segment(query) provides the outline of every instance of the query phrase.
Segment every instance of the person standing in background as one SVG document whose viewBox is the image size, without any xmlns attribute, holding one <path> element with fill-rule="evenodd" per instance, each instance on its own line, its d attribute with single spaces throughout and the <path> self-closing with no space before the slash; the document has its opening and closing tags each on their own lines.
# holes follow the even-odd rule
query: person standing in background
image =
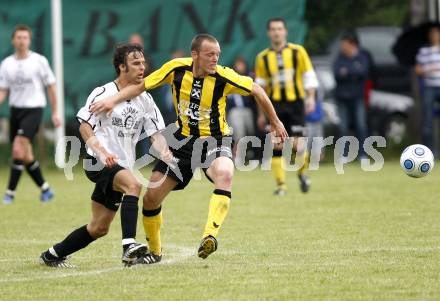
<svg viewBox="0 0 440 301">
<path fill-rule="evenodd" d="M 420 48 L 416 57 L 416 65 L 415 70 L 417 75 L 421 76 L 423 80 L 422 101 L 422 140 L 423 144 L 432 149 L 435 156 L 437 157 L 439 153 L 437 148 L 434 144 L 433 134 L 434 122 L 434 106 L 435 102 L 440 100 L 440 27 L 434 26 L 429 31 L 428 35 L 430 44 L 425 47 Z"/>
<path fill-rule="evenodd" d="M 314 144 L 313 143 L 314 138 L 324 138 L 324 131 L 322 121 L 323 114 L 322 109 L 322 100 L 317 96 L 315 110 L 305 116 L 308 137 L 307 144 L 307 148 L 310 154 L 310 158 L 319 158 L 319 160 L 322 160 L 324 156 L 324 152 L 323 147 L 325 146 L 322 140 L 316 140 Z"/>
<path fill-rule="evenodd" d="M 17 25 L 12 35 L 12 43 L 15 49 L 14 53 L 3 60 L 0 67 L 0 105 L 9 93 L 10 118 L 10 140 L 12 144 L 12 163 L 7 190 L 3 199 L 3 204 L 11 204 L 14 199 L 17 185 L 25 168 L 35 183 L 41 190 L 40 200 L 45 203 L 53 198 L 54 194 L 42 174 L 39 162 L 35 159 L 32 148 L 32 142 L 39 129 L 42 120 L 44 108 L 46 106 L 45 87 L 49 97 L 52 110 L 52 121 L 55 127 L 61 126 L 61 120 L 57 108 L 55 77 L 45 57 L 30 50 L 32 35 L 31 29 L 25 25 Z"/>
<path fill-rule="evenodd" d="M 333 71 L 336 82 L 335 94 L 340 120 L 339 128 L 341 136 L 348 136 L 350 124 L 354 124 L 356 136 L 359 141 L 359 158 L 365 157 L 365 153 L 363 147 L 363 143 L 367 136 L 367 131 L 366 108 L 364 100 L 364 91 L 366 83 L 370 73 L 370 59 L 364 51 L 361 51 L 357 37 L 354 33 L 348 32 L 343 35 L 340 42 L 340 51 L 333 64 Z M 349 150 L 346 146 L 345 153 Z"/>
<path fill-rule="evenodd" d="M 255 125 L 254 127 L 255 120 L 254 115 L 256 108 L 254 99 L 250 96 L 245 96 L 238 94 L 232 94 L 227 96 L 227 105 L 226 109 L 227 113 L 226 115 L 228 124 L 232 127 L 232 135 L 235 142 L 234 144 L 233 151 L 234 157 L 237 150 L 237 146 L 240 139 L 248 135 L 250 136 L 255 134 Z M 246 61 L 241 57 L 237 57 L 234 61 L 233 68 L 238 74 L 246 76 L 248 75 L 248 67 Z M 236 158 L 236 160 L 239 160 L 243 163 L 245 158 Z"/>
</svg>

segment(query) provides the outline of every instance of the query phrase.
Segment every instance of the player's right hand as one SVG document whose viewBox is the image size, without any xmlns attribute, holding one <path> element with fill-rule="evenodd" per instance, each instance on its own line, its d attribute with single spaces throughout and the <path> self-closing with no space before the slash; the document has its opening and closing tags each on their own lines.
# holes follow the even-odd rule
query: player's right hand
<svg viewBox="0 0 440 301">
<path fill-rule="evenodd" d="M 280 142 L 282 143 L 287 139 L 289 138 L 288 134 L 283 124 L 280 120 L 277 120 L 271 123 L 271 132 L 274 132 L 275 137 L 280 139 L 281 140 Z"/>
<path fill-rule="evenodd" d="M 166 150 L 162 152 L 160 156 L 162 157 L 160 158 L 163 162 L 168 163 L 172 162 L 173 160 L 173 152 L 172 154 L 171 150 L 167 149 Z"/>
<path fill-rule="evenodd" d="M 56 128 L 60 127 L 62 123 L 61 120 L 60 116 L 57 114 L 52 114 L 52 121 L 54 125 Z"/>
</svg>

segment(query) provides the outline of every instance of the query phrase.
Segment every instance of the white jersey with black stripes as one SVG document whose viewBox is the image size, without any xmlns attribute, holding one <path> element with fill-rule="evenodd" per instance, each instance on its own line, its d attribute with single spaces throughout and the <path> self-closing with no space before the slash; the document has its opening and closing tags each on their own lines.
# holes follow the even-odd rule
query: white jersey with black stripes
<svg viewBox="0 0 440 301">
<path fill-rule="evenodd" d="M 99 87 L 95 88 L 89 96 L 85 105 L 79 111 L 76 117 L 80 123 L 85 122 L 89 123 L 93 129 L 96 136 L 100 143 L 108 152 L 117 156 L 119 165 L 130 170 L 135 162 L 135 147 L 141 135 L 142 128 L 144 128 L 146 136 L 150 137 L 157 132 L 163 130 L 165 126 L 163 118 L 152 97 L 149 93 L 145 92 L 134 98 L 123 102 L 115 106 L 109 117 L 105 112 L 96 116 L 89 111 L 91 104 L 97 102 L 118 92 L 118 88 L 115 82 L 111 82 Z M 87 153 L 92 156 L 97 157 L 91 148 L 87 148 Z"/>
</svg>

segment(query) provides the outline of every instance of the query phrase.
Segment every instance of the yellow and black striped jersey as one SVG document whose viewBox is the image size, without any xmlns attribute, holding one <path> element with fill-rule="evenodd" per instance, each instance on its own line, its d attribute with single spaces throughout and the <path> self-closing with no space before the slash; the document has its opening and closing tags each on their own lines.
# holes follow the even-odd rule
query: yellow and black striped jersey
<svg viewBox="0 0 440 301">
<path fill-rule="evenodd" d="M 229 68 L 217 65 L 216 73 L 202 78 L 195 78 L 192 73 L 193 63 L 192 58 L 178 58 L 165 63 L 161 68 L 152 73 L 144 79 L 145 89 L 149 90 L 165 84 L 170 84 L 172 87 L 173 101 L 177 116 L 177 124 L 182 135 L 187 136 L 192 135 L 198 137 L 214 136 L 215 137 L 230 135 L 230 129 L 226 121 L 226 95 L 233 94 L 249 95 L 252 90 L 253 80 L 249 77 L 240 75 L 233 70 Z"/>
<path fill-rule="evenodd" d="M 318 85 L 311 61 L 305 49 L 300 45 L 287 43 L 283 49 L 277 52 L 270 47 L 262 51 L 257 55 L 255 64 L 256 82 L 264 87 L 270 99 L 275 102 L 282 101 L 294 101 L 298 99 L 303 99 L 305 94 L 305 89 L 312 88 L 316 88 Z"/>
</svg>

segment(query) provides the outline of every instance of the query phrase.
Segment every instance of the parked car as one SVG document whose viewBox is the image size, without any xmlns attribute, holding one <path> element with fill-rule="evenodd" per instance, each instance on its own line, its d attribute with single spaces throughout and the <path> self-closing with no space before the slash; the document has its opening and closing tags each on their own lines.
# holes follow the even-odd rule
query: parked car
<svg viewBox="0 0 440 301">
<path fill-rule="evenodd" d="M 374 61 L 374 72 L 372 89 L 369 94 L 368 105 L 368 123 L 370 135 L 380 135 L 386 137 L 388 141 L 398 144 L 402 141 L 407 131 L 408 112 L 414 104 L 414 100 L 410 96 L 410 75 L 408 69 L 399 65 L 391 51 L 391 47 L 400 33 L 400 28 L 394 27 L 360 27 L 355 29 L 362 48 L 369 51 Z M 311 56 L 320 84 L 318 95 L 323 99 L 324 123 L 326 134 L 336 134 L 339 118 L 333 93 L 336 83 L 333 75 L 332 64 L 339 51 L 340 34 L 330 45 L 327 55 Z"/>
</svg>

